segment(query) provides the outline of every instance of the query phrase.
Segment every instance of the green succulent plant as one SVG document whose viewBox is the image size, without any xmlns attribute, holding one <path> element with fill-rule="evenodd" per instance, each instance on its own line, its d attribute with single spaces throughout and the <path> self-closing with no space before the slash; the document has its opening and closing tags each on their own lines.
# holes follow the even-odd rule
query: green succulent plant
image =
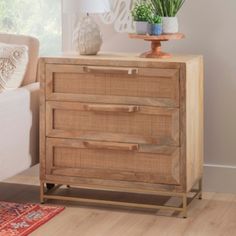
<svg viewBox="0 0 236 236">
<path fill-rule="evenodd" d="M 159 15 L 159 16 L 166 17 L 175 17 L 176 15 L 183 5 L 185 1 L 186 0 L 150 0 L 153 6 L 155 13 Z"/>
<path fill-rule="evenodd" d="M 151 24 L 162 24 L 162 17 L 158 15 L 153 15 L 149 18 L 148 22 Z"/>
<path fill-rule="evenodd" d="M 148 20 L 153 13 L 153 9 L 152 4 L 151 4 L 146 1 L 137 1 L 134 6 L 134 8 L 133 8 L 131 13 L 132 13 L 133 20 L 136 21 L 148 21 Z"/>
</svg>

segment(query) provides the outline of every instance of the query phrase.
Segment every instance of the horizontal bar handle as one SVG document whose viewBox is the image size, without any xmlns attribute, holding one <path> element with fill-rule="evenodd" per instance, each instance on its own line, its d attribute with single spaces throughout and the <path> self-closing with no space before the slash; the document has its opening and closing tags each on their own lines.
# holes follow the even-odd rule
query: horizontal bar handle
<svg viewBox="0 0 236 236">
<path fill-rule="evenodd" d="M 123 112 L 132 113 L 137 112 L 141 109 L 140 108 L 139 106 L 127 105 L 111 105 L 93 104 L 88 104 L 84 105 L 84 110 L 88 111 L 101 112 Z"/>
<path fill-rule="evenodd" d="M 135 151 L 139 150 L 139 145 L 137 144 L 132 144 L 120 143 L 106 142 L 88 141 L 84 141 L 83 143 L 85 147 L 93 149 L 104 149 L 113 150 L 130 151 Z"/>
<path fill-rule="evenodd" d="M 86 66 L 84 67 L 83 68 L 84 72 L 91 73 L 97 73 L 114 74 L 123 74 L 134 75 L 138 74 L 138 70 L 137 68 L 133 68 L 117 67 L 107 67 L 91 66 Z"/>
</svg>

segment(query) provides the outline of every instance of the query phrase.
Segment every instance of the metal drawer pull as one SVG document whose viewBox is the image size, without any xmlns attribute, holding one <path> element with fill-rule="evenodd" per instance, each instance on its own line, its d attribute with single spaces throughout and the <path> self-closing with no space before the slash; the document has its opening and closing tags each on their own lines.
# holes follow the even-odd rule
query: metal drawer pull
<svg viewBox="0 0 236 236">
<path fill-rule="evenodd" d="M 116 143 L 104 142 L 88 141 L 84 141 L 83 143 L 86 148 L 95 149 L 104 149 L 113 150 L 130 151 L 137 151 L 139 150 L 139 146 L 138 144 L 134 144 Z"/>
<path fill-rule="evenodd" d="M 133 68 L 117 67 L 106 67 L 90 66 L 86 66 L 84 67 L 83 68 L 84 72 L 91 73 L 97 73 L 114 74 L 123 74 L 134 75 L 138 74 L 138 70 L 137 68 Z"/>
<path fill-rule="evenodd" d="M 135 106 L 129 105 L 131 106 L 119 105 L 105 105 L 91 104 L 87 104 L 85 105 L 84 106 L 84 110 L 88 111 L 101 112 L 123 112 L 132 113 L 137 112 L 141 109 L 140 108 L 139 106 Z"/>
</svg>

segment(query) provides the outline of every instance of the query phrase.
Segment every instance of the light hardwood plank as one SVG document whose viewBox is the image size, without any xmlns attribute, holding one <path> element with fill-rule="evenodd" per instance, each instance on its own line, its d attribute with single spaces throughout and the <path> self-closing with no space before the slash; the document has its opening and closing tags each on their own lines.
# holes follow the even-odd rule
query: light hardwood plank
<svg viewBox="0 0 236 236">
<path fill-rule="evenodd" d="M 155 236 L 159 235 L 164 236 L 232 236 L 236 235 L 236 195 L 229 194 L 209 193 L 204 193 L 202 201 L 197 200 L 192 203 L 189 209 L 188 218 L 186 219 L 171 217 L 172 213 L 165 211 L 153 212 L 155 211 L 139 211 L 128 209 L 122 209 L 103 207 L 82 205 L 77 203 L 65 202 L 53 202 L 53 204 L 66 205 L 65 211 L 60 214 L 31 234 L 33 236 L 40 236 L 44 235 L 51 236 L 77 236 L 118 236 L 122 235 L 127 236 Z M 0 184 L 0 201 L 27 202 L 39 202 L 39 193 L 38 168 L 37 166 Z M 120 194 L 117 197 L 123 200 L 131 197 L 125 194 Z M 173 204 L 177 201 L 174 199 L 168 202 Z"/>
</svg>

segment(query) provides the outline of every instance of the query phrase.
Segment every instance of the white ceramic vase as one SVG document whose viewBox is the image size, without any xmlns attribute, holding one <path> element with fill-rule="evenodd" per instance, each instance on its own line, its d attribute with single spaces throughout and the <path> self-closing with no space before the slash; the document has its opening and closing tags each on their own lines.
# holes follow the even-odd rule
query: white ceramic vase
<svg viewBox="0 0 236 236">
<path fill-rule="evenodd" d="M 73 43 L 77 51 L 82 55 L 95 55 L 99 52 L 103 42 L 100 30 L 97 24 L 90 16 L 85 16 L 82 20 L 78 25 L 74 32 L 73 37 Z"/>
<path fill-rule="evenodd" d="M 163 33 L 165 34 L 169 34 L 178 33 L 179 29 L 178 28 L 178 21 L 177 17 L 163 17 Z"/>
<path fill-rule="evenodd" d="M 139 34 L 143 35 L 147 34 L 148 30 L 148 22 L 138 21 L 134 22 L 136 23 L 136 33 Z"/>
</svg>

